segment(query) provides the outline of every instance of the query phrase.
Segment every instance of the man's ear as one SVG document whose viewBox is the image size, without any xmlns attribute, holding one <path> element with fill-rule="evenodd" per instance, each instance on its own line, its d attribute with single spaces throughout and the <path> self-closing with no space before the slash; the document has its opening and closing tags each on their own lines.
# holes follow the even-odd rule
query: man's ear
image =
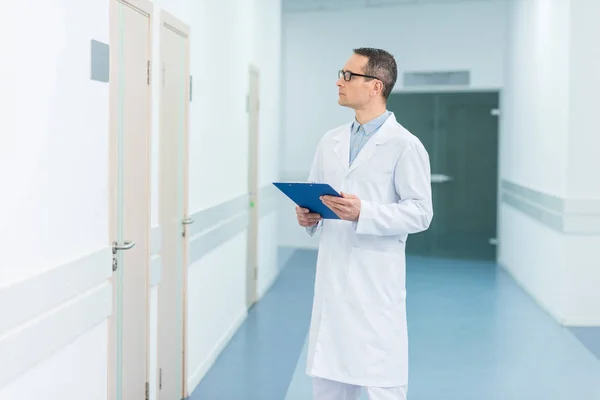
<svg viewBox="0 0 600 400">
<path fill-rule="evenodd" d="M 376 80 L 373 88 L 374 94 L 382 94 L 383 90 L 383 84 L 381 81 L 377 80 Z"/>
</svg>

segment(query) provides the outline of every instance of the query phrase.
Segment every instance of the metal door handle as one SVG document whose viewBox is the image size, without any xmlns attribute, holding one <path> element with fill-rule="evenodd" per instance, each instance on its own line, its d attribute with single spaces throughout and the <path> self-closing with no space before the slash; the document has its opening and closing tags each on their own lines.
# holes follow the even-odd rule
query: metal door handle
<svg viewBox="0 0 600 400">
<path fill-rule="evenodd" d="M 447 182 L 452 180 L 452 177 L 442 174 L 431 174 L 431 182 L 434 183 L 442 183 Z"/>
<path fill-rule="evenodd" d="M 186 225 L 191 224 L 192 224 L 196 221 L 195 220 L 191 218 L 189 218 L 184 220 L 183 219 L 182 224 Z"/>
<path fill-rule="evenodd" d="M 113 241 L 113 254 L 116 254 L 117 251 L 122 250 L 128 250 L 134 247 L 135 245 L 135 241 L 125 241 L 124 244 L 120 245 L 115 241 L 114 243 Z"/>
</svg>

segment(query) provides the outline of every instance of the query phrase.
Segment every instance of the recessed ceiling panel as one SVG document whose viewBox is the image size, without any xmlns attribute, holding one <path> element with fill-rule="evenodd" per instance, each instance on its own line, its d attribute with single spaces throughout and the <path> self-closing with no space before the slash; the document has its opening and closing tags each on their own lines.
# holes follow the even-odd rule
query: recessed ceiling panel
<svg viewBox="0 0 600 400">
<path fill-rule="evenodd" d="M 468 2 L 497 1 L 496 0 L 283 0 L 283 8 L 284 12 L 318 11 L 319 10 L 329 11 L 339 9 L 351 9 L 359 7 L 374 7 L 390 5 L 415 4 L 426 4 L 445 3 Z"/>
</svg>

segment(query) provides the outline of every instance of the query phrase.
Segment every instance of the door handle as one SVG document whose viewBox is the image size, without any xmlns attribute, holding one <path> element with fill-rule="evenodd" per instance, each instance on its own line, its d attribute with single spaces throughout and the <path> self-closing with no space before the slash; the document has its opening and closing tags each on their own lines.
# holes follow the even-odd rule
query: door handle
<svg viewBox="0 0 600 400">
<path fill-rule="evenodd" d="M 120 245 L 117 241 L 114 241 L 113 243 L 112 254 L 113 252 L 112 268 L 113 272 L 117 270 L 118 266 L 118 262 L 117 257 L 116 255 L 119 250 L 128 250 L 134 247 L 135 245 L 135 241 L 125 241 L 124 244 Z"/>
<path fill-rule="evenodd" d="M 196 221 L 195 220 L 191 218 L 187 218 L 182 221 L 183 226 L 192 224 Z M 183 231 L 181 233 L 182 237 L 185 237 L 186 235 L 186 231 L 184 228 Z"/>
<path fill-rule="evenodd" d="M 442 183 L 454 180 L 452 178 L 452 177 L 442 174 L 431 174 L 431 182 L 434 183 Z"/>
<path fill-rule="evenodd" d="M 135 245 L 135 241 L 125 241 L 124 244 L 120 245 L 117 241 L 114 241 L 113 244 L 113 254 L 115 254 L 120 250 L 128 250 L 134 247 Z"/>
</svg>

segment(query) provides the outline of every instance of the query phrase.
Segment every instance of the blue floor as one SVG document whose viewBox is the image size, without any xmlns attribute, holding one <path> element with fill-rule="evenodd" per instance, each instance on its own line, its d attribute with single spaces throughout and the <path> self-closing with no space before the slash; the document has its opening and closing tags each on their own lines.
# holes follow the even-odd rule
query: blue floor
<svg viewBox="0 0 600 400">
<path fill-rule="evenodd" d="M 305 340 L 310 319 L 315 272 L 316 252 L 308 251 L 298 251 L 293 254 L 282 271 L 277 281 L 257 305 L 250 310 L 248 318 L 219 357 L 214 365 L 191 396 L 189 400 L 283 400 L 295 369 L 297 361 Z"/>
<path fill-rule="evenodd" d="M 581 342 L 600 360 L 600 327 L 575 327 L 570 329 Z"/>
<path fill-rule="evenodd" d="M 409 400 L 600 400 L 600 328 L 567 329 L 560 326 L 531 300 L 504 271 L 490 263 L 408 257 L 407 262 L 407 298 L 410 352 Z M 289 259 L 278 280 L 260 303 L 251 310 L 249 318 L 237 333 L 193 394 L 190 400 L 308 400 L 312 399 L 310 378 L 305 375 L 307 339 L 312 301 L 316 252 L 298 251 Z"/>
</svg>

